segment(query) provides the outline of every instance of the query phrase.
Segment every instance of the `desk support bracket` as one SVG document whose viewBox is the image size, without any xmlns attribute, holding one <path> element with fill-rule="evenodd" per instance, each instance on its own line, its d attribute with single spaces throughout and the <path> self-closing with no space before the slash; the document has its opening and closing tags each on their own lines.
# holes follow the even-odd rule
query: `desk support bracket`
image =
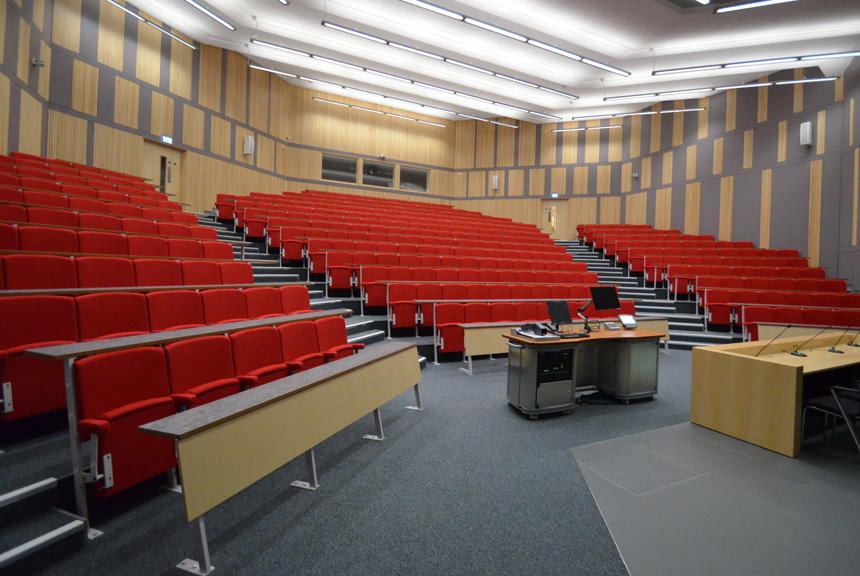
<svg viewBox="0 0 860 576">
<path fill-rule="evenodd" d="M 470 356 L 466 356 L 466 361 L 468 365 L 468 368 L 462 368 L 464 367 L 459 368 L 460 371 L 468 375 L 469 376 L 473 376 L 472 357 Z"/>
<path fill-rule="evenodd" d="M 73 470 L 73 480 L 77 514 L 86 522 L 89 540 L 99 536 L 102 532 L 90 530 L 85 485 L 84 461 L 81 441 L 77 425 L 77 400 L 74 388 L 72 365 L 75 359 L 70 357 L 63 360 L 65 385 L 70 442 Z"/>
<path fill-rule="evenodd" d="M 384 435 L 380 411 L 379 412 L 379 408 L 373 410 L 376 432 L 375 434 L 367 434 L 362 437 L 365 439 L 376 441 L 384 441 Z"/>
<path fill-rule="evenodd" d="M 211 564 L 204 520 L 202 516 L 197 518 L 198 530 L 197 553 L 200 561 L 188 558 L 179 563 L 177 566 L 180 570 L 201 576 L 206 576 L 212 573 L 215 568 Z"/>
<path fill-rule="evenodd" d="M 307 471 L 308 481 L 303 481 L 297 480 L 291 483 L 291 486 L 302 489 L 313 491 L 319 487 L 315 462 L 315 456 L 313 448 L 305 452 Z"/>
<path fill-rule="evenodd" d="M 423 411 L 423 407 L 420 394 L 419 385 L 415 383 L 414 390 L 416 402 L 415 406 L 406 406 L 406 409 L 419 411 Z"/>
</svg>

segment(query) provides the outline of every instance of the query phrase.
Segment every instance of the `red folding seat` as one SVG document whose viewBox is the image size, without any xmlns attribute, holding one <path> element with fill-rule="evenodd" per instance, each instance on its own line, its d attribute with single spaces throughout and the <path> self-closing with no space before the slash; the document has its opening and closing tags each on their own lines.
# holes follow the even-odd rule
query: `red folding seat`
<svg viewBox="0 0 860 576">
<path fill-rule="evenodd" d="M 84 256 L 75 258 L 79 288 L 126 287 L 137 286 L 133 261 L 127 258 Z"/>
<path fill-rule="evenodd" d="M 27 221 L 36 224 L 41 224 L 53 226 L 77 227 L 79 224 L 78 214 L 69 210 L 52 208 L 30 207 L 27 210 Z"/>
<path fill-rule="evenodd" d="M 140 207 L 140 214 L 142 218 L 159 221 L 171 222 L 172 220 L 170 212 L 162 209 L 145 207 Z"/>
<path fill-rule="evenodd" d="M 420 257 L 416 255 L 411 254 L 407 254 L 401 253 L 400 255 L 399 262 L 400 266 L 415 267 L 420 266 Z"/>
<path fill-rule="evenodd" d="M 189 227 L 187 225 L 170 222 L 159 221 L 155 223 L 159 235 L 164 236 L 183 238 L 191 238 Z"/>
<path fill-rule="evenodd" d="M 280 332 L 274 327 L 261 327 L 232 333 L 229 336 L 232 346 L 233 358 L 236 374 L 243 387 L 252 388 L 289 376 L 289 369 L 283 360 L 281 349 Z"/>
<path fill-rule="evenodd" d="M 413 327 L 417 327 L 417 307 L 414 301 L 416 298 L 416 288 L 415 284 L 409 283 L 396 282 L 389 284 L 388 295 L 389 319 L 393 328 Z"/>
<path fill-rule="evenodd" d="M 567 285 L 559 284 L 553 284 L 549 286 L 550 294 L 550 298 L 554 300 L 567 300 L 570 295 L 570 291 Z"/>
<path fill-rule="evenodd" d="M 413 281 L 413 269 L 405 267 L 395 266 L 397 267 L 389 267 L 389 281 Z M 435 274 L 434 277 L 435 280 Z"/>
<path fill-rule="evenodd" d="M 247 262 L 219 262 L 218 265 L 220 270 L 221 282 L 224 285 L 242 285 L 254 283 L 253 270 L 251 264 Z"/>
<path fill-rule="evenodd" d="M 818 278 L 825 279 L 825 270 L 822 268 L 792 268 L 793 272 L 797 277 L 804 278 Z"/>
<path fill-rule="evenodd" d="M 71 258 L 63 256 L 41 255 L 10 254 L 3 258 L 5 285 L 7 290 L 73 288 L 77 287 L 77 279 L 75 265 L 75 261 Z"/>
<path fill-rule="evenodd" d="M 486 300 L 490 299 L 489 290 L 489 286 L 486 284 L 467 284 L 466 287 L 467 299 L 472 300 Z"/>
<path fill-rule="evenodd" d="M 179 262 L 172 260 L 144 259 L 138 259 L 133 261 L 136 284 L 138 286 L 182 286 L 182 270 Z"/>
<path fill-rule="evenodd" d="M 435 280 L 439 282 L 455 282 L 459 280 L 458 269 L 452 268 L 436 268 L 435 271 Z"/>
<path fill-rule="evenodd" d="M 493 283 L 498 282 L 498 271 L 489 269 L 487 270 L 478 270 L 478 281 L 488 283 Z"/>
<path fill-rule="evenodd" d="M 477 282 L 479 278 L 478 270 L 472 269 L 466 269 L 462 268 L 457 270 L 457 280 L 461 282 Z"/>
<path fill-rule="evenodd" d="M 78 253 L 77 233 L 72 230 L 42 226 L 18 226 L 18 237 L 19 249 L 23 251 L 69 253 Z"/>
<path fill-rule="evenodd" d="M 74 300 L 70 297 L 58 296 L 0 297 L 0 350 L 7 358 L 0 382 L 9 383 L 9 387 L 0 392 L 0 396 L 6 405 L 12 405 L 11 411 L 0 411 L 0 421 L 7 421 L 62 408 L 66 404 L 63 363 L 22 355 L 25 350 L 38 347 L 73 343 L 78 340 L 77 324 Z"/>
<path fill-rule="evenodd" d="M 842 306 L 842 300 L 843 294 L 836 292 L 820 292 L 813 294 L 814 302 L 813 306 L 837 308 Z"/>
<path fill-rule="evenodd" d="M 218 262 L 201 260 L 184 260 L 180 262 L 182 271 L 183 285 L 205 286 L 218 285 L 222 284 L 219 264 Z"/>
<path fill-rule="evenodd" d="M 167 238 L 169 256 L 173 258 L 188 258 L 203 259 L 204 255 L 203 248 L 199 240 L 183 239 Z M 220 284 L 220 276 L 219 281 Z"/>
<path fill-rule="evenodd" d="M 10 173 L 0 172 L 0 185 L 13 188 L 17 188 L 20 187 L 20 180 L 18 176 Z"/>
<path fill-rule="evenodd" d="M 510 286 L 511 290 L 511 298 L 517 300 L 524 300 L 531 299 L 531 286 L 524 284 L 514 284 Z"/>
<path fill-rule="evenodd" d="M 203 305 L 205 323 L 209 325 L 246 320 L 248 319 L 247 309 L 244 296 L 240 290 L 236 289 L 210 289 L 201 292 L 201 298 Z"/>
<path fill-rule="evenodd" d="M 451 352 L 464 351 L 464 329 L 459 325 L 465 322 L 464 307 L 462 303 L 441 303 L 436 306 L 436 322 L 437 335 L 436 340 L 440 353 Z"/>
<path fill-rule="evenodd" d="M 191 238 L 201 240 L 214 241 L 218 241 L 217 230 L 203 226 L 189 225 L 187 227 Z"/>
<path fill-rule="evenodd" d="M 435 283 L 428 283 L 424 284 L 416 284 L 416 293 L 415 300 L 438 301 L 442 299 L 442 285 Z M 418 305 L 418 325 L 425 328 L 433 326 L 435 318 L 434 313 L 434 303 L 424 303 Z"/>
<path fill-rule="evenodd" d="M 419 265 L 423 267 L 437 267 L 441 266 L 441 257 L 434 255 L 421 255 L 419 258 Z M 429 248 L 428 246 L 423 248 Z"/>
<path fill-rule="evenodd" d="M 325 357 L 319 350 L 315 323 L 311 321 L 302 321 L 298 322 L 291 322 L 280 325 L 277 329 L 280 335 L 282 359 L 292 373 L 300 372 L 321 365 L 325 363 Z"/>
<path fill-rule="evenodd" d="M 468 299 L 468 290 L 465 284 L 442 284 L 442 300 L 451 300 L 460 301 Z"/>
<path fill-rule="evenodd" d="M 522 322 L 535 321 L 539 319 L 541 315 L 540 308 L 543 307 L 542 303 L 528 302 L 515 302 L 516 316 L 516 322 Z"/>
<path fill-rule="evenodd" d="M 18 236 L 17 227 L 14 225 L 0 223 L 0 250 L 6 250 L 15 251 L 19 250 Z M 4 286 L 0 283 L 0 290 Z"/>
<path fill-rule="evenodd" d="M 145 334 L 150 332 L 146 298 L 143 294 L 126 292 L 109 292 L 105 293 L 88 294 L 75 297 L 78 322 L 78 331 L 81 340 L 91 340 Z"/>
<path fill-rule="evenodd" d="M 77 183 L 70 182 L 67 184 L 61 184 L 61 192 L 70 197 L 75 196 L 91 198 L 97 198 L 97 192 L 93 189 L 85 186 L 86 181 L 84 180 L 81 182 L 75 182 Z"/>
<path fill-rule="evenodd" d="M 821 279 L 820 284 L 819 290 L 823 292 L 838 292 L 843 293 L 847 291 L 847 282 L 843 279 L 828 279 L 824 278 L 826 279 Z"/>
<path fill-rule="evenodd" d="M 104 214 L 108 214 L 107 203 L 91 198 L 68 197 L 68 206 L 71 210 L 87 212 L 92 212 Z"/>
<path fill-rule="evenodd" d="M 175 211 L 180 212 L 184 209 L 181 203 L 168 200 L 157 200 L 157 206 L 162 209 L 170 211 Z"/>
<path fill-rule="evenodd" d="M 779 278 L 772 277 L 768 279 L 769 285 L 770 290 L 777 290 L 788 291 L 795 290 L 795 279 L 791 278 Z"/>
<path fill-rule="evenodd" d="M 829 327 L 833 325 L 834 318 L 832 310 L 824 308 L 803 308 L 803 324 L 825 327 Z"/>
<path fill-rule="evenodd" d="M 412 275 L 411 279 L 415 282 L 433 282 L 437 280 L 436 269 L 432 268 L 413 268 L 412 271 Z"/>
<path fill-rule="evenodd" d="M 517 320 L 516 313 L 516 308 L 513 302 L 495 302 L 490 305 L 491 311 L 491 322 L 514 322 Z"/>
<path fill-rule="evenodd" d="M 152 291 L 146 294 L 149 322 L 150 328 L 152 332 L 181 329 L 205 326 L 201 295 L 197 291 L 182 290 Z"/>
<path fill-rule="evenodd" d="M 769 290 L 758 293 L 758 303 L 762 305 L 782 305 L 786 304 L 786 292 Z"/>
<path fill-rule="evenodd" d="M 620 301 L 621 308 L 618 314 L 624 314 L 635 315 L 635 301 L 627 300 Z"/>
<path fill-rule="evenodd" d="M 733 302 L 734 291 L 719 289 L 709 289 L 705 291 L 704 304 L 707 326 L 709 328 L 713 326 L 727 327 L 731 325 L 733 313 L 730 303 Z"/>
<path fill-rule="evenodd" d="M 128 255 L 128 248 L 126 238 L 124 235 L 117 233 L 85 231 L 81 231 L 77 232 L 79 251 L 83 254 L 99 254 Z"/>
<path fill-rule="evenodd" d="M 115 184 L 96 178 L 87 178 L 87 186 L 97 189 L 99 192 L 99 197 L 102 197 L 102 191 L 113 195 L 113 197 L 120 197 L 123 199 L 118 201 L 128 202 L 128 198 L 126 194 L 117 193 Z"/>
<path fill-rule="evenodd" d="M 141 209 L 140 207 L 118 202 L 112 202 L 108 204 L 108 213 L 120 216 L 136 218 L 141 218 Z M 103 199 L 101 192 L 98 198 Z"/>
<path fill-rule="evenodd" d="M 349 343 L 344 318 L 340 316 L 334 316 L 315 320 L 318 348 L 325 358 L 327 362 L 347 357 L 357 353 L 361 349 L 366 345 L 359 343 Z"/>
<path fill-rule="evenodd" d="M 61 195 L 61 184 L 57 182 L 22 176 L 19 174 L 20 187 L 24 190 L 24 194 L 25 202 L 32 204 L 42 204 L 46 205 L 67 207 L 67 201 L 65 197 Z M 53 195 L 57 198 L 48 198 Z"/>
<path fill-rule="evenodd" d="M 804 321 L 802 308 L 787 306 L 781 307 L 773 307 L 773 322 L 780 324 L 803 324 Z"/>
<path fill-rule="evenodd" d="M 489 287 L 489 298 L 495 300 L 507 299 L 511 299 L 511 286 L 506 284 L 490 284 Z"/>
<path fill-rule="evenodd" d="M 130 235 L 126 237 L 129 255 L 134 256 L 169 257 L 169 247 L 166 239 L 157 237 Z"/>
<path fill-rule="evenodd" d="M 815 299 L 812 294 L 803 292 L 786 292 L 785 302 L 787 305 L 803 307 L 810 306 L 815 306 Z"/>
<path fill-rule="evenodd" d="M 794 280 L 794 290 L 808 292 L 815 292 L 819 291 L 820 285 L 820 279 L 814 278 L 798 278 Z"/>
<path fill-rule="evenodd" d="M 137 218 L 122 218 L 121 221 L 123 231 L 127 233 L 139 234 L 158 235 L 159 233 L 157 223 L 150 220 L 145 220 Z"/>
<path fill-rule="evenodd" d="M 3 185 L 2 180 L 0 180 L 0 200 L 7 202 L 23 203 L 23 193 L 19 190 L 15 188 L 9 187 Z M 0 176 L 2 176 L 1 172 Z"/>
<path fill-rule="evenodd" d="M 512 270 L 498 270 L 498 281 L 501 282 L 513 283 L 518 281 L 517 276 L 517 272 Z"/>
<path fill-rule="evenodd" d="M 164 352 L 166 357 L 171 396 L 178 406 L 193 407 L 226 397 L 241 391 L 241 385 L 235 375 L 230 338 L 222 335 L 213 335 L 174 342 L 164 346 Z"/>
<path fill-rule="evenodd" d="M 175 223 L 182 224 L 186 225 L 190 227 L 198 227 L 199 221 L 196 215 L 190 213 L 180 212 L 171 212 L 171 221 Z M 215 235 L 217 239 L 217 231 Z"/>
<path fill-rule="evenodd" d="M 841 307 L 846 308 L 855 308 L 860 309 L 860 294 L 852 293 L 846 293 L 842 294 Z"/>
<path fill-rule="evenodd" d="M 545 285 L 532 285 L 530 291 L 532 299 L 539 299 L 546 300 L 551 299 L 551 291 L 549 286 Z"/>
<path fill-rule="evenodd" d="M 93 438 L 97 440 L 98 471 L 100 476 L 95 492 L 99 497 L 107 497 L 166 471 L 176 466 L 174 443 L 171 439 L 144 434 L 138 431 L 139 426 L 174 414 L 176 410 L 170 391 L 164 352 L 158 347 L 142 347 L 100 354 L 80 359 L 73 364 L 80 419 L 77 426 L 82 439 Z"/>
<path fill-rule="evenodd" d="M 850 327 L 857 328 L 860 324 L 860 310 L 851 310 L 842 309 L 833 311 L 833 326 Z M 857 337 L 859 329 L 852 332 L 848 340 L 852 341 Z"/>
<path fill-rule="evenodd" d="M 245 296 L 247 313 L 250 319 L 271 317 L 283 315 L 281 294 L 276 287 L 255 287 L 242 290 L 243 295 Z"/>
<path fill-rule="evenodd" d="M 750 290 L 769 290 L 769 278 L 757 277 L 752 278 L 746 278 L 744 284 L 743 288 Z"/>
<path fill-rule="evenodd" d="M 467 323 L 488 323 L 493 321 L 491 311 L 491 307 L 489 303 L 466 303 L 463 308 L 464 314 L 464 321 Z"/>
<path fill-rule="evenodd" d="M 768 323 L 773 322 L 773 308 L 766 306 L 749 305 L 742 308 L 741 316 L 741 320 L 746 338 L 746 340 L 753 341 L 758 340 L 758 329 L 757 322 Z"/>
<path fill-rule="evenodd" d="M 222 260 L 233 260 L 234 257 L 232 245 L 226 242 L 201 241 L 200 243 L 203 249 L 204 258 Z"/>
<path fill-rule="evenodd" d="M 294 314 L 311 312 L 308 289 L 304 286 L 295 285 L 297 286 L 282 286 L 277 289 L 280 295 L 281 307 L 284 314 Z"/>
</svg>

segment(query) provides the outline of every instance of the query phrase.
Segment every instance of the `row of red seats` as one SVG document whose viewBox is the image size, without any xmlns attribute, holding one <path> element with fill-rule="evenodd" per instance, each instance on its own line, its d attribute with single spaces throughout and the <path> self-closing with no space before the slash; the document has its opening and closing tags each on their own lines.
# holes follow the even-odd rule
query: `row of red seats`
<svg viewBox="0 0 860 576">
<path fill-rule="evenodd" d="M 37 225 L 17 226 L 0 223 L 0 250 L 8 250 L 73 254 L 84 254 L 186 258 L 233 260 L 233 249 L 230 243 L 216 241 L 204 241 L 188 238 L 164 238 L 156 236 L 131 235 L 115 232 L 81 231 Z"/>
<path fill-rule="evenodd" d="M 20 152 L 14 151 L 8 156 L 0 155 L 0 165 L 7 164 L 37 168 L 42 168 L 46 167 L 57 173 L 78 174 L 94 179 L 98 179 L 115 182 L 127 182 L 143 189 L 156 189 L 153 185 L 147 183 L 143 177 L 118 172 L 59 159 L 52 159 Z"/>
<path fill-rule="evenodd" d="M 589 298 L 589 285 L 543 284 L 449 284 L 427 283 L 398 283 L 387 284 L 388 319 L 392 328 L 416 328 L 431 327 L 435 324 L 432 312 L 434 306 L 419 304 L 415 301 L 516 300 L 565 300 Z"/>
<path fill-rule="evenodd" d="M 419 285 L 427 283 L 457 282 L 470 283 L 482 283 L 490 286 L 490 294 L 497 294 L 492 298 L 505 298 L 510 296 L 497 295 L 504 294 L 507 286 L 518 284 L 541 284 L 553 289 L 553 285 L 573 284 L 598 285 L 598 274 L 591 272 L 557 272 L 526 270 L 506 270 L 444 269 L 362 266 L 357 283 L 362 288 L 362 298 L 366 306 L 385 306 L 389 282 L 409 282 Z M 529 298 L 519 294 L 516 298 Z"/>
<path fill-rule="evenodd" d="M 771 261 L 781 260 L 789 263 L 782 265 L 807 267 L 808 263 L 805 258 L 799 257 L 796 250 L 762 250 L 751 248 L 742 249 L 728 248 L 704 249 L 692 248 L 688 250 L 671 250 L 682 252 L 678 254 L 666 254 L 658 250 L 653 253 L 649 250 L 631 251 L 626 262 L 632 270 L 648 269 L 655 266 L 664 267 L 668 264 L 701 264 L 720 265 L 725 258 L 730 258 L 734 261 L 741 261 L 749 259 L 767 259 Z M 751 265 L 741 263 L 728 265 Z M 619 264 L 626 263 L 619 260 Z"/>
<path fill-rule="evenodd" d="M 343 317 L 330 317 L 311 322 L 299 322 L 235 332 L 227 336 L 212 336 L 167 344 L 163 347 L 144 347 L 101 354 L 82 359 L 74 364 L 79 410 L 78 430 L 82 437 L 95 439 L 100 478 L 95 491 L 101 497 L 108 497 L 176 466 L 173 442 L 141 433 L 137 429 L 140 425 L 168 416 L 179 410 L 211 402 L 356 352 L 363 344 L 347 344 Z M 110 462 L 110 479 L 104 474 L 106 457 Z"/>
<path fill-rule="evenodd" d="M 746 305 L 741 307 L 740 314 L 740 322 L 745 340 L 759 340 L 758 323 L 772 323 L 796 326 L 805 325 L 820 327 L 855 328 L 860 324 L 860 310 L 852 309 L 803 308 L 793 307 L 774 307 L 754 305 Z M 858 335 L 856 330 L 845 339 L 843 343 L 850 341 Z"/>
<path fill-rule="evenodd" d="M 484 243 L 481 247 L 464 245 L 470 243 L 466 240 L 454 240 L 431 242 L 432 238 L 427 238 L 422 242 L 420 237 L 406 236 L 407 241 L 403 242 L 317 238 L 308 238 L 303 241 L 303 258 L 308 259 L 312 254 L 333 250 L 352 252 L 385 252 L 401 254 L 431 255 L 506 259 L 530 259 L 566 261 L 572 259 L 559 245 L 560 250 L 544 246 L 528 249 L 515 243 L 503 242 Z M 418 241 L 413 243 L 408 240 Z"/>
<path fill-rule="evenodd" d="M 703 305 L 708 326 L 721 327 L 725 328 L 734 324 L 739 326 L 740 318 L 738 311 L 741 306 L 747 304 L 761 304 L 771 306 L 789 306 L 805 308 L 810 307 L 860 309 L 860 294 L 852 293 L 822 292 L 792 292 L 744 290 L 728 290 L 716 288 L 712 288 L 703 290 Z"/>
<path fill-rule="evenodd" d="M 696 300 L 700 306 L 704 306 L 704 290 L 712 288 L 717 288 L 745 290 L 823 292 L 830 292 L 843 293 L 847 292 L 847 282 L 842 279 L 808 278 L 752 277 L 730 276 L 696 276 L 688 286 L 673 286 L 671 291 L 680 294 L 689 292 L 696 294 Z M 681 279 L 676 276 L 675 282 L 682 284 Z"/>
<path fill-rule="evenodd" d="M 689 241 L 699 241 L 697 236 L 682 235 L 679 230 L 650 230 L 631 234 L 608 232 L 595 232 L 593 238 L 591 245 L 594 251 L 602 252 L 606 255 L 612 255 L 605 252 L 610 249 L 614 252 L 617 245 L 620 239 L 629 245 L 648 245 L 652 243 L 655 245 L 663 245 L 668 242 L 674 242 L 680 239 L 685 239 Z"/>
<path fill-rule="evenodd" d="M 639 247 L 633 246 L 629 247 L 617 246 L 616 262 L 620 264 L 629 263 L 631 257 L 638 258 L 644 256 L 649 262 L 652 258 L 685 256 L 718 257 L 769 257 L 798 258 L 800 253 L 795 249 L 761 249 L 751 246 L 751 242 L 744 242 L 722 243 L 731 245 L 719 245 L 715 242 L 708 246 L 702 246 L 703 242 L 698 246 L 652 247 Z M 741 246 L 748 243 L 750 246 Z"/>
<path fill-rule="evenodd" d="M 292 286 L 280 290 L 270 287 L 240 289 L 217 289 L 200 292 L 185 290 L 151 292 L 146 294 L 121 292 L 89 294 L 74 297 L 53 295 L 9 297 L 0 297 L 0 348 L 8 357 L 4 382 L 11 382 L 10 387 L 4 391 L 4 405 L 12 405 L 13 409 L 0 415 L 0 420 L 12 420 L 65 407 L 64 377 L 62 364 L 22 354 L 27 349 L 104 338 L 236 321 L 264 316 L 308 312 L 310 307 L 306 287 Z"/>
<path fill-rule="evenodd" d="M 91 197 L 72 195 L 66 192 L 60 193 L 26 190 L 19 190 L 14 188 L 0 187 L 0 200 L 3 204 L 22 207 L 33 206 L 50 207 L 76 211 L 142 218 L 159 221 L 184 223 L 190 225 L 197 225 L 198 221 L 196 215 L 180 211 L 182 206 L 171 202 L 153 200 L 154 206 L 116 201 L 104 198 L 104 194 Z M 174 205 L 180 206 L 178 210 Z"/>
<path fill-rule="evenodd" d="M 699 271 L 709 267 L 750 268 L 794 268 L 797 272 L 808 267 L 808 261 L 804 258 L 791 258 L 773 257 L 755 258 L 700 256 L 673 256 L 671 257 L 650 257 L 647 261 L 644 259 L 631 261 L 629 269 L 632 274 L 643 275 L 648 282 L 666 282 L 671 269 L 678 266 L 700 267 Z M 697 271 L 694 275 L 700 275 Z"/>
<path fill-rule="evenodd" d="M 191 285 L 195 286 L 253 284 L 253 270 L 248 262 L 222 262 L 210 260 L 180 260 L 84 256 L 74 257 L 48 255 L 8 254 L 0 257 L 0 285 L 7 290 L 44 290 L 78 288 L 170 286 Z"/>
<path fill-rule="evenodd" d="M 440 353 L 465 352 L 463 324 L 498 322 L 542 322 L 550 320 L 545 302 L 495 302 L 493 303 L 441 303 L 436 305 L 436 326 L 435 343 Z M 622 308 L 618 310 L 585 312 L 588 318 L 611 318 L 619 314 L 635 314 L 635 304 L 631 301 L 621 301 Z M 566 302 L 574 318 L 577 311 L 584 303 L 576 301 Z"/>
<path fill-rule="evenodd" d="M 817 279 L 821 281 L 825 280 L 825 272 L 823 268 L 785 267 L 761 266 L 719 266 L 697 265 L 677 265 L 673 264 L 666 267 L 662 277 L 662 282 L 668 282 L 669 290 L 676 298 L 690 293 L 698 278 L 705 276 L 779 278 L 792 280 L 807 279 Z M 659 268 L 657 272 L 652 272 L 651 277 L 659 279 Z M 822 291 L 833 291 L 829 288 Z M 835 282 L 832 286 L 836 286 Z"/>
<path fill-rule="evenodd" d="M 217 240 L 217 233 L 214 229 L 179 221 L 155 221 L 129 216 L 82 212 L 68 209 L 33 206 L 27 207 L 0 203 L 0 221 L 58 226 L 73 228 L 178 237 L 206 240 Z M 173 215 L 180 216 L 184 214 L 177 212 Z"/>
<path fill-rule="evenodd" d="M 152 190 L 142 190 L 137 188 L 71 176 L 58 175 L 54 178 L 49 175 L 36 176 L 32 174 L 27 175 L 20 168 L 18 174 L 1 171 L 4 165 L 0 164 L 0 186 L 21 191 L 38 191 L 46 193 L 65 194 L 84 197 L 99 198 L 109 201 L 128 203 L 145 206 L 159 206 L 171 209 L 181 209 L 181 204 L 169 201 L 166 194 Z"/>
<path fill-rule="evenodd" d="M 593 237 L 596 232 L 617 231 L 645 231 L 653 229 L 650 225 L 645 224 L 641 225 L 623 224 L 580 224 L 576 226 L 577 234 L 577 239 L 583 241 L 587 244 L 593 244 Z"/>
</svg>

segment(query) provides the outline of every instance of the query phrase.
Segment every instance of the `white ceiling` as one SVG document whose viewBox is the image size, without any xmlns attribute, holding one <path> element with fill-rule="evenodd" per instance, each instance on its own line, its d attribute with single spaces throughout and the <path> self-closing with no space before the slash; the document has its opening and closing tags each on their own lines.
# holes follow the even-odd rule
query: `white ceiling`
<svg viewBox="0 0 860 576">
<path fill-rule="evenodd" d="M 784 68 L 814 67 L 831 76 L 843 72 L 852 58 L 843 58 L 653 77 L 652 70 L 774 58 L 860 50 L 860 0 L 809 0 L 717 15 L 712 6 L 682 9 L 664 0 L 434 0 L 433 4 L 632 73 L 623 77 L 397 0 L 291 0 L 286 7 L 277 0 L 197 0 L 232 23 L 237 30 L 228 30 L 182 0 L 130 0 L 133 7 L 200 42 L 245 54 L 257 65 L 483 118 L 514 118 L 538 123 L 555 120 L 347 68 L 339 65 L 252 44 L 252 38 L 565 119 L 637 111 L 659 101 L 700 97 L 696 94 L 604 102 L 605 97 L 747 83 Z M 321 26 L 322 20 L 581 97 L 575 100 Z M 463 118 L 373 96 L 364 97 L 330 86 L 287 77 L 289 83 L 454 121 Z"/>
</svg>

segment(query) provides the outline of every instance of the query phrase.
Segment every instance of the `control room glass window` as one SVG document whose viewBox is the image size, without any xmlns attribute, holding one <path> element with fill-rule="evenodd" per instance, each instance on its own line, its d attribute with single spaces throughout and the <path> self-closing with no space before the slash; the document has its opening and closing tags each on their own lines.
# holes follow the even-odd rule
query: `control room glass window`
<svg viewBox="0 0 860 576">
<path fill-rule="evenodd" d="M 322 155 L 322 178 L 325 180 L 330 180 L 342 182 L 357 183 L 357 159 L 339 156 Z"/>
<path fill-rule="evenodd" d="M 426 192 L 428 188 L 428 170 L 421 169 L 405 166 L 401 166 L 400 171 L 400 188 L 404 190 L 409 190 L 413 191 Z"/>
<path fill-rule="evenodd" d="M 393 188 L 394 184 L 394 175 L 395 165 L 391 164 L 365 160 L 363 163 L 362 176 L 362 184 L 367 185 Z"/>
</svg>

